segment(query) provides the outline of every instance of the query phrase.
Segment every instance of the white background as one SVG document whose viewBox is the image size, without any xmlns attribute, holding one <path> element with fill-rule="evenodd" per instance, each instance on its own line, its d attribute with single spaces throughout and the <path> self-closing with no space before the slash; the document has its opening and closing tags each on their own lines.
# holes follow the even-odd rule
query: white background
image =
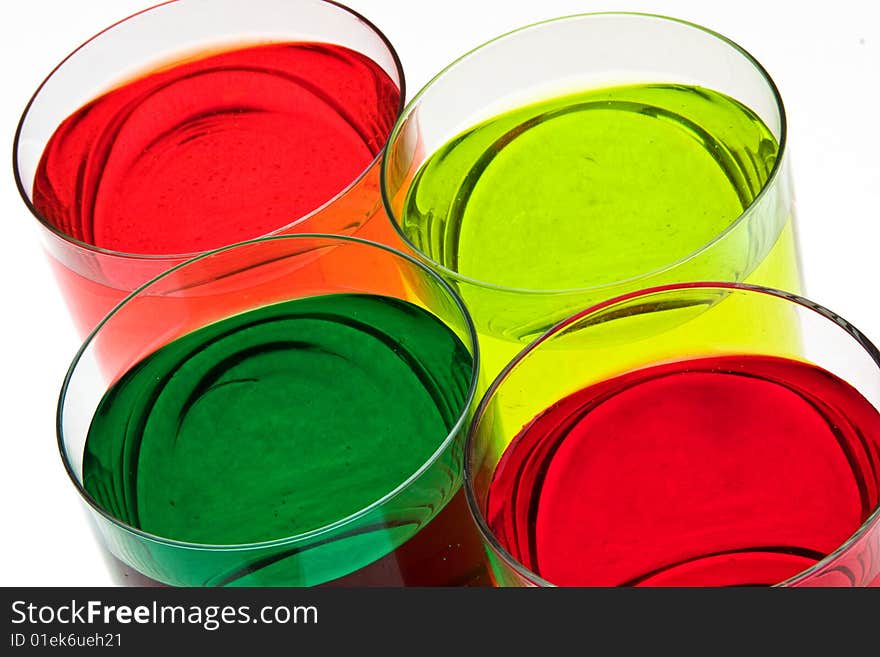
<svg viewBox="0 0 880 657">
<path fill-rule="evenodd" d="M 394 44 L 404 64 L 410 97 L 441 68 L 465 51 L 503 32 L 538 20 L 587 11 L 622 10 L 666 14 L 705 25 L 737 41 L 761 61 L 777 82 L 787 107 L 790 124 L 790 145 L 798 203 L 799 231 L 808 296 L 841 314 L 880 342 L 880 159 L 880 5 L 873 0 L 838 0 L 832 3 L 737 0 L 733 2 L 708 2 L 697 0 L 614 1 L 570 0 L 349 0 L 348 4 L 375 22 Z M 9 167 L 0 176 L 0 218 L 2 222 L 0 360 L 0 586 L 106 585 L 111 583 L 92 538 L 82 506 L 61 465 L 54 436 L 54 414 L 58 388 L 79 343 L 38 244 L 36 224 L 18 197 Z M 0 97 L 0 148 L 10 162 L 12 137 L 22 109 L 40 81 L 66 54 L 103 27 L 149 5 L 150 0 L 4 0 L 0 5 L 0 55 L 3 93 Z"/>
</svg>

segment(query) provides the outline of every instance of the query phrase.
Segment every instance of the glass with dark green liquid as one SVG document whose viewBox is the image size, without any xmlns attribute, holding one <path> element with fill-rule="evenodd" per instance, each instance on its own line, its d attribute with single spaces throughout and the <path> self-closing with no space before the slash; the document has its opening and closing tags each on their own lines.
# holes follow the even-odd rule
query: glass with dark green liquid
<svg viewBox="0 0 880 657">
<path fill-rule="evenodd" d="M 516 353 L 555 324 L 580 309 L 618 295 L 653 286 L 700 280 L 756 283 L 797 292 L 800 282 L 793 226 L 793 203 L 785 154 L 785 115 L 776 87 L 758 62 L 726 38 L 694 25 L 662 17 L 631 14 L 593 14 L 563 18 L 523 28 L 488 43 L 451 65 L 428 85 L 409 106 L 393 132 L 384 166 L 384 198 L 401 237 L 415 253 L 442 273 L 461 295 L 477 326 L 484 365 L 484 384 L 500 371 Z"/>
<path fill-rule="evenodd" d="M 441 279 L 399 253 L 364 241 L 317 236 L 266 239 L 225 249 L 186 264 L 149 284 L 116 310 L 91 336 L 71 369 L 59 409 L 62 452 L 71 475 L 95 513 L 96 525 L 121 580 L 186 586 L 473 585 L 485 583 L 482 552 L 460 492 L 461 434 L 475 392 L 476 347 L 467 312 Z"/>
</svg>

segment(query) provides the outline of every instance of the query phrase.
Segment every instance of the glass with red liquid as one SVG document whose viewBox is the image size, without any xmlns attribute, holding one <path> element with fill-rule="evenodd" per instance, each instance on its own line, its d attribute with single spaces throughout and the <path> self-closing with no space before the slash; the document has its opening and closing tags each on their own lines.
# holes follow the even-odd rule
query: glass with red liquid
<svg viewBox="0 0 880 657">
<path fill-rule="evenodd" d="M 353 234 L 382 241 L 392 233 L 380 208 L 378 159 L 404 101 L 404 77 L 398 57 L 385 36 L 365 18 L 343 6 L 321 0 L 174 0 L 134 15 L 102 31 L 67 57 L 43 82 L 24 111 L 14 143 L 15 178 L 26 205 L 39 222 L 43 242 L 79 333 L 85 336 L 108 311 L 140 285 L 197 254 L 260 236 L 301 232 Z"/>
<path fill-rule="evenodd" d="M 466 493 L 490 559 L 495 583 L 507 586 L 880 586 L 880 352 L 860 331 L 834 313 L 794 294 L 743 284 L 695 283 L 649 289 L 607 301 L 565 320 L 525 349 L 494 382 L 475 415 L 465 452 Z M 534 376 L 553 369 L 553 378 Z"/>
</svg>

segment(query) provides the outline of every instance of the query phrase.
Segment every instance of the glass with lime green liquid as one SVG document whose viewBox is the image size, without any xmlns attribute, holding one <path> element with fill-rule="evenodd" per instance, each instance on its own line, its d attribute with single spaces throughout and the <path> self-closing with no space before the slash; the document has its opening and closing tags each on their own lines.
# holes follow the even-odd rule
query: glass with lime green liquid
<svg viewBox="0 0 880 657">
<path fill-rule="evenodd" d="M 792 197 L 784 159 L 784 114 L 772 83 L 752 59 L 716 35 L 690 25 L 659 17 L 605 14 L 560 19 L 521 30 L 491 42 L 449 68 L 421 93 L 393 134 L 385 170 L 385 194 L 399 232 L 406 242 L 452 282 L 475 318 L 484 366 L 484 386 L 526 345 L 562 319 L 595 303 L 643 288 L 688 281 L 739 281 L 799 292 L 800 282 L 793 226 Z M 571 82 L 573 75 L 594 69 L 607 71 L 600 82 Z M 469 87 L 450 102 L 454 87 L 485 75 L 485 88 Z M 607 54 L 612 46 L 631 70 L 612 73 L 618 58 Z M 675 58 L 679 42 L 691 48 L 687 58 Z M 712 73 L 718 73 L 719 89 L 712 86 Z M 651 49 L 662 38 L 665 49 Z"/>
</svg>

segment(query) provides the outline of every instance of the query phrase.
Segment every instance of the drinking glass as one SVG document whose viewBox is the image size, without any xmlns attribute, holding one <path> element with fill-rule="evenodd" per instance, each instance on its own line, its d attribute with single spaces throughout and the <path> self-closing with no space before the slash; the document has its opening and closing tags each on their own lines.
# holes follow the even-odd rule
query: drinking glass
<svg viewBox="0 0 880 657">
<path fill-rule="evenodd" d="M 532 25 L 498 37 L 458 59 L 434 78 L 405 109 L 391 135 L 382 169 L 382 189 L 386 210 L 405 245 L 443 274 L 465 301 L 477 326 L 485 372 L 490 381 L 518 351 L 559 321 L 585 306 L 638 289 L 690 280 L 722 280 L 761 284 L 797 292 L 801 288 L 793 225 L 794 204 L 788 165 L 786 119 L 779 92 L 766 70 L 742 48 L 719 34 L 683 21 L 652 15 L 602 13 L 571 16 Z M 725 94 L 753 111 L 777 141 L 779 149 L 765 182 L 737 219 L 682 257 L 641 265 L 617 277 L 613 257 L 601 283 L 558 283 L 544 275 L 542 285 L 510 285 L 499 279 L 474 276 L 461 271 L 461 228 L 426 205 L 423 210 L 414 191 L 424 164 L 453 138 L 468 139 L 484 121 L 532 102 L 581 91 L 631 83 L 693 85 Z M 483 258 L 510 259 L 511 250 L 523 254 L 522 260 L 495 269 L 509 279 L 521 272 L 559 266 L 559 258 L 592 258 L 597 251 L 567 249 L 564 255 L 554 251 L 545 233 L 571 217 L 555 216 L 541 218 L 540 230 L 527 228 L 531 217 L 515 209 L 507 220 L 526 226 L 497 239 L 487 230 L 471 258 L 478 265 Z M 540 124 L 539 117 L 514 126 L 489 147 L 462 179 L 460 191 L 448 200 L 450 208 L 458 208 L 476 180 L 487 175 L 496 154 Z M 615 238 L 627 252 L 646 253 L 653 246 L 635 230 Z M 681 185 L 679 202 L 690 204 L 696 217 L 704 209 L 692 186 Z M 592 234 L 586 212 L 582 229 L 572 236 L 572 243 L 604 238 Z M 588 149 L 566 161 L 573 168 L 590 155 Z M 527 200 L 533 189 L 507 190 Z M 757 162 L 767 153 L 753 152 L 744 158 Z M 658 179 L 664 153 L 657 153 Z M 484 221 L 474 213 L 467 221 Z M 547 211 L 528 207 L 536 215 Z M 537 135 L 531 143 L 541 148 Z"/>
<path fill-rule="evenodd" d="M 317 0 L 173 0 L 134 15 L 107 28 L 71 53 L 42 83 L 26 107 L 17 130 L 14 145 L 14 175 L 24 203 L 37 220 L 43 244 L 78 331 L 84 337 L 108 311 L 140 285 L 197 254 L 224 245 L 219 243 L 206 248 L 181 248 L 172 253 L 123 252 L 94 245 L 91 239 L 79 239 L 44 217 L 35 206 L 34 191 L 40 162 L 49 141 L 62 122 L 85 104 L 147 72 L 200 55 L 249 46 L 294 42 L 314 42 L 342 46 L 373 61 L 399 89 L 400 98 L 395 115 L 399 114 L 405 93 L 404 76 L 398 56 L 385 36 L 363 16 L 335 2 Z M 390 122 L 376 147 L 376 157 L 342 189 L 309 212 L 281 220 L 274 230 L 241 235 L 227 244 L 268 235 L 302 232 L 353 234 L 374 239 L 393 234 L 381 209 L 378 160 L 391 126 Z M 217 106 L 228 112 L 223 103 L 238 103 L 231 111 L 259 115 L 248 108 L 248 97 L 238 98 L 218 89 Z M 343 98 L 322 98 L 323 89 L 312 80 L 296 80 L 302 89 L 310 89 L 332 107 Z M 215 184 L 194 176 L 193 193 Z M 163 190 L 146 190 L 159 208 Z M 344 121 L 351 121 L 345 105 L 336 109 Z M 264 157 L 254 159 L 254 167 L 271 166 Z M 263 97 L 253 99 L 255 107 L 273 100 Z M 293 135 L 299 123 L 291 120 L 290 130 Z M 239 220 L 244 223 L 253 213 L 249 211 Z M 191 141 L 200 138 L 194 127 Z"/>
<path fill-rule="evenodd" d="M 426 585 L 474 585 L 486 582 L 485 558 L 461 491 L 462 448 L 476 383 L 478 352 L 471 320 L 459 299 L 442 279 L 405 254 L 356 238 L 304 234 L 259 239 L 205 254 L 174 268 L 137 290 L 102 321 L 84 344 L 69 369 L 59 401 L 57 423 L 60 450 L 67 471 L 86 505 L 117 582 L 185 586 Z M 455 384 L 446 384 L 452 364 L 433 352 L 415 364 L 406 345 L 422 338 L 410 326 L 393 348 L 400 366 L 411 366 L 435 397 L 451 428 L 441 435 L 413 437 L 407 444 L 430 442 L 425 461 L 380 498 L 358 497 L 359 508 L 329 524 L 271 540 L 233 544 L 208 544 L 156 535 L 127 523 L 98 502 L 84 483 L 84 458 L 96 413 L 131 412 L 129 403 L 100 404 L 110 388 L 168 343 L 212 329 L 254 310 L 270 311 L 280 303 L 295 300 L 317 303 L 337 295 L 374 295 L 393 304 L 400 300 L 426 311 L 445 331 L 455 333 L 471 367 L 454 372 Z M 258 387 L 259 398 L 248 386 L 255 378 L 242 375 L 194 389 L 193 396 L 201 400 L 224 385 L 243 385 L 230 403 L 238 419 L 217 421 L 250 423 L 245 407 L 255 414 L 275 403 L 298 409 L 321 402 L 336 404 L 326 423 L 354 422 L 362 428 L 400 424 L 400 418 L 388 414 L 387 404 L 371 409 L 369 415 L 344 419 L 362 388 L 334 383 L 314 365 L 304 372 L 271 358 L 264 366 L 281 369 L 281 385 L 292 378 L 303 383 L 302 396 L 282 395 L 267 384 Z M 272 433 L 282 442 L 291 434 L 301 443 L 297 456 L 313 462 L 322 448 L 333 449 L 339 434 L 322 433 L 323 420 L 296 430 L 280 414 Z M 213 474 L 206 486 L 222 486 L 249 457 L 245 446 L 255 435 L 242 428 L 241 433 L 223 434 L 233 445 L 216 446 L 229 454 L 230 472 L 204 464 Z M 327 360 L 327 352 L 293 327 L 277 333 L 277 339 Z M 126 438 L 119 434 L 103 463 L 123 462 L 134 449 L 142 465 L 148 441 L 126 446 Z M 144 517 L 139 495 L 151 491 L 137 483 L 131 492 L 118 492 Z M 168 436 L 205 401 L 196 401 L 161 431 Z M 248 346 L 220 362 L 239 365 L 259 356 Z M 388 452 L 386 465 L 376 464 L 376 473 L 398 469 L 405 452 Z M 352 483 L 341 475 L 328 494 L 341 496 Z M 286 460 L 280 458 L 264 477 L 285 477 Z M 286 503 L 305 514 L 313 502 L 293 496 Z M 191 504 L 193 514 L 200 515 L 200 501 L 176 498 L 176 504 Z M 366 276 L 351 263 L 375 268 L 384 275 Z M 362 312 L 352 309 L 350 324 L 368 321 Z M 390 335 L 378 327 L 372 335 L 382 342 Z M 353 452 L 343 452 L 332 463 L 335 469 Z M 367 361 L 364 386 L 373 385 Z M 323 315 L 313 308 L 311 319 L 319 321 Z M 306 442 L 296 431 L 309 432 Z M 389 384 L 388 395 L 400 392 Z"/>
<path fill-rule="evenodd" d="M 495 380 L 476 411 L 465 452 L 466 494 L 484 540 L 495 582 L 503 586 L 552 586 L 558 584 L 672 586 L 715 585 L 880 586 L 880 353 L 860 331 L 834 313 L 797 295 L 762 287 L 735 283 L 690 283 L 639 291 L 606 301 L 566 319 L 525 349 Z M 558 512 L 567 505 L 581 517 L 561 517 Z M 554 378 L 538 377 L 550 368 Z"/>
</svg>

